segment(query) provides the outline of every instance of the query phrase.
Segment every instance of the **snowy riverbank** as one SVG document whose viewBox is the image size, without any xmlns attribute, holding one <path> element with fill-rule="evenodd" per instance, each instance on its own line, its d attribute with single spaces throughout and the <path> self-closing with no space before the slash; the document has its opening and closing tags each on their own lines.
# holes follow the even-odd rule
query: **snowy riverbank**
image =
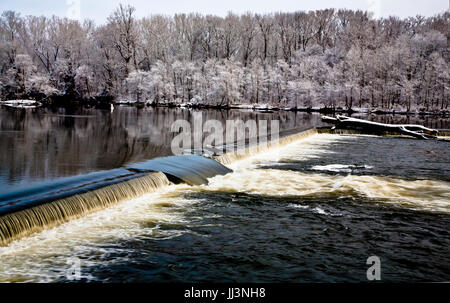
<svg viewBox="0 0 450 303">
<path fill-rule="evenodd" d="M 309 112 L 324 113 L 338 113 L 361 114 L 400 115 L 427 115 L 442 116 L 446 117 L 450 116 L 450 112 L 448 110 L 438 111 L 411 111 L 403 110 L 385 109 L 377 108 L 373 109 L 369 108 L 356 108 L 348 109 L 337 107 L 339 108 L 321 107 L 294 107 L 278 106 L 267 104 L 253 104 L 249 103 L 243 104 L 227 104 L 221 105 L 197 103 L 157 103 L 149 101 L 145 102 L 137 102 L 129 100 L 121 100 L 113 103 L 117 105 L 136 106 L 141 107 L 145 106 L 160 107 L 173 107 L 193 109 L 212 109 L 227 110 L 232 109 L 257 111 L 264 112 L 287 111 Z"/>
<path fill-rule="evenodd" d="M 21 100 L 12 100 L 0 101 L 0 105 L 9 107 L 14 108 L 20 108 L 24 109 L 31 108 L 36 108 L 42 105 L 43 104 L 39 102 L 34 100 L 25 100 L 19 99 Z"/>
</svg>

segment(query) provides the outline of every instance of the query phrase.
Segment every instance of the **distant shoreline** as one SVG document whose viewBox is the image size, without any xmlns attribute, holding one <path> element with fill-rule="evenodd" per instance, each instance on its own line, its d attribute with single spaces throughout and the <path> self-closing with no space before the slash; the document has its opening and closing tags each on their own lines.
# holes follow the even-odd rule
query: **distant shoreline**
<svg viewBox="0 0 450 303">
<path fill-rule="evenodd" d="M 103 100 L 87 101 L 80 101 L 71 103 L 28 100 L 10 100 L 6 101 L 0 101 L 0 105 L 7 106 L 8 108 L 23 109 L 27 109 L 41 107 L 49 108 L 53 107 L 74 108 L 88 108 L 92 107 L 100 109 L 111 109 L 111 106 L 129 106 L 139 108 L 151 107 L 156 108 L 179 108 L 204 110 L 248 110 L 250 111 L 270 113 L 281 111 L 313 113 L 330 114 L 340 113 L 351 114 L 371 114 L 380 115 L 435 116 L 450 117 L 450 111 L 446 110 L 432 111 L 414 111 L 398 110 L 375 108 L 377 109 L 363 108 L 357 108 L 347 109 L 339 107 L 334 108 L 330 107 L 287 107 L 264 104 L 237 104 L 219 105 L 203 104 L 181 103 L 166 103 L 144 102 Z M 35 102 L 36 106 L 32 106 L 31 102 Z"/>
<path fill-rule="evenodd" d="M 200 109 L 235 110 L 250 110 L 258 112 L 269 112 L 286 111 L 299 112 L 314 113 L 331 114 L 336 113 L 359 114 L 395 115 L 416 115 L 439 116 L 450 117 L 450 111 L 446 110 L 440 111 L 419 111 L 415 112 L 411 111 L 403 111 L 384 109 L 374 109 L 362 108 L 344 109 L 339 107 L 335 108 L 327 107 L 320 108 L 316 107 L 309 108 L 305 107 L 286 107 L 261 104 L 234 104 L 219 106 L 220 105 L 197 104 L 184 104 L 166 103 L 162 104 L 137 102 L 114 102 L 110 104 L 121 106 L 134 106 L 139 108 L 148 107 L 175 108 Z"/>
</svg>

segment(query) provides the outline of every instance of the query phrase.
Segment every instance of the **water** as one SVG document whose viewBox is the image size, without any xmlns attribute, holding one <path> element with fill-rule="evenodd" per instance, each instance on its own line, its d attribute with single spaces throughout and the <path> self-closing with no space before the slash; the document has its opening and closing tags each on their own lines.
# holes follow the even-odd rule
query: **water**
<svg viewBox="0 0 450 303">
<path fill-rule="evenodd" d="M 113 169 L 161 156 L 172 156 L 170 144 L 176 133 L 170 132 L 170 127 L 175 120 L 184 119 L 192 122 L 194 111 L 177 108 L 150 108 L 138 109 L 134 107 L 117 107 L 113 112 L 95 109 L 54 109 L 40 108 L 33 110 L 14 110 L 0 106 L 0 188 L 3 193 L 29 187 L 33 182 L 41 185 L 52 184 L 60 178 Z M 301 130 L 310 128 L 320 123 L 320 115 L 287 112 L 279 113 L 260 113 L 248 111 L 228 111 L 206 110 L 201 112 L 204 120 L 211 119 L 222 121 L 229 119 L 241 119 L 245 121 L 249 119 L 279 119 L 281 131 L 292 129 Z"/>
<path fill-rule="evenodd" d="M 59 178 L 118 168 L 133 163 L 158 157 L 171 155 L 170 142 L 176 134 L 170 131 L 170 125 L 179 118 L 192 122 L 193 114 L 198 111 L 176 108 L 148 108 L 140 109 L 126 106 L 116 107 L 114 111 L 93 109 L 38 108 L 33 110 L 17 110 L 0 106 L 0 188 L 5 192 L 27 187 L 32 183 L 53 184 Z M 272 113 L 232 110 L 228 111 L 202 110 L 203 121 L 214 119 L 221 121 L 239 119 L 245 121 L 249 119 L 280 120 L 280 131 L 285 132 L 291 130 L 301 131 L 322 124 L 320 121 L 321 115 L 316 113 L 276 112 Z M 427 116 L 363 116 L 357 116 L 387 123 L 419 123 L 429 127 L 441 129 L 450 129 L 450 118 L 438 118 Z"/>
<path fill-rule="evenodd" d="M 67 197 L 54 199 L 43 203 L 35 203 L 31 206 L 18 211 L 8 213 L 0 217 L 0 245 L 4 246 L 12 242 L 22 238 L 79 218 L 85 215 L 102 210 L 111 206 L 143 195 L 154 191 L 162 187 L 169 185 L 169 181 L 163 172 L 153 172 L 124 181 L 101 187 L 97 189 L 79 192 L 73 195 Z"/>
<path fill-rule="evenodd" d="M 25 190 L 4 194 L 0 193 L 0 246 L 6 245 L 13 241 L 32 234 L 81 217 L 90 213 L 104 209 L 118 203 L 141 196 L 168 185 L 172 182 L 194 185 L 207 184 L 209 179 L 217 175 L 224 175 L 231 172 L 229 168 L 212 159 L 190 154 L 167 157 L 161 157 L 132 165 L 126 168 L 111 170 L 101 174 L 89 174 L 84 178 L 62 178 L 65 182 L 57 182 L 52 185 L 33 187 Z"/>
<path fill-rule="evenodd" d="M 366 136 L 315 135 L 287 146 L 231 164 L 233 173 L 209 179 L 209 184 L 193 186 L 182 184 L 165 187 L 147 195 L 118 204 L 109 208 L 14 242 L 6 247 L 0 247 L 0 281 L 66 281 L 67 259 L 73 256 L 81 260 L 81 281 L 128 282 L 353 282 L 366 281 L 367 257 L 375 255 L 381 258 L 382 281 L 450 281 L 450 159 L 448 142 L 424 141 Z"/>
</svg>

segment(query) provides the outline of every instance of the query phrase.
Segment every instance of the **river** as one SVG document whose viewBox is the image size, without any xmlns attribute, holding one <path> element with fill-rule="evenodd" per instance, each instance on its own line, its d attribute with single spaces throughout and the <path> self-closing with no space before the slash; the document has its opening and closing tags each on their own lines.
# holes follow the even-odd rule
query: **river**
<svg viewBox="0 0 450 303">
<path fill-rule="evenodd" d="M 450 281 L 450 143 L 443 141 L 423 141 L 401 138 L 320 134 L 293 143 L 231 164 L 232 173 L 212 178 L 207 185 L 172 185 L 16 241 L 0 248 L 0 281 L 17 282 L 67 282 L 68 259 L 75 258 L 80 261 L 81 282 L 353 282 L 366 281 L 367 258 L 375 255 L 381 259 L 382 281 Z M 185 109 L 151 108 L 139 109 L 123 106 L 111 111 L 84 109 L 69 111 L 65 109 L 0 110 L 0 195 L 25 190 L 32 185 L 56 186 L 65 178 L 98 173 L 141 161 L 171 154 L 170 143 L 175 134 L 170 132 L 170 125 L 177 119 L 191 120 L 193 111 Z M 284 112 L 265 113 L 246 111 L 221 111 L 209 110 L 202 112 L 204 119 L 226 120 L 231 119 L 279 119 L 281 132 L 298 131 L 321 125 L 319 114 Z M 449 129 L 449 118 L 390 116 L 369 116 L 371 120 L 384 122 L 419 123 L 429 127 Z"/>
</svg>

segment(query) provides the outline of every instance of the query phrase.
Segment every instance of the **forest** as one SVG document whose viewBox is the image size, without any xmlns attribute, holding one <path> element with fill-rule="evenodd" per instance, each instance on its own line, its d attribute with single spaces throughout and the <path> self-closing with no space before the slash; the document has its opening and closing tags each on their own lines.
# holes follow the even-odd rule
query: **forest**
<svg viewBox="0 0 450 303">
<path fill-rule="evenodd" d="M 430 17 L 417 16 L 404 19 L 393 17 L 376 19 L 368 12 L 343 9 L 332 9 L 304 12 L 261 14 L 248 13 L 241 15 L 230 13 L 224 17 L 197 14 L 153 15 L 136 19 L 134 7 L 121 5 L 111 13 L 105 24 L 96 24 L 90 20 L 79 21 L 60 17 L 24 16 L 12 11 L 3 12 L 0 19 L 0 100 L 31 99 L 40 101 L 69 103 L 80 102 L 140 102 L 149 104 L 224 107 L 240 104 L 251 105 L 267 105 L 283 108 L 326 108 L 386 110 L 417 112 L 447 112 L 449 104 L 449 46 L 450 32 L 448 12 Z"/>
</svg>

